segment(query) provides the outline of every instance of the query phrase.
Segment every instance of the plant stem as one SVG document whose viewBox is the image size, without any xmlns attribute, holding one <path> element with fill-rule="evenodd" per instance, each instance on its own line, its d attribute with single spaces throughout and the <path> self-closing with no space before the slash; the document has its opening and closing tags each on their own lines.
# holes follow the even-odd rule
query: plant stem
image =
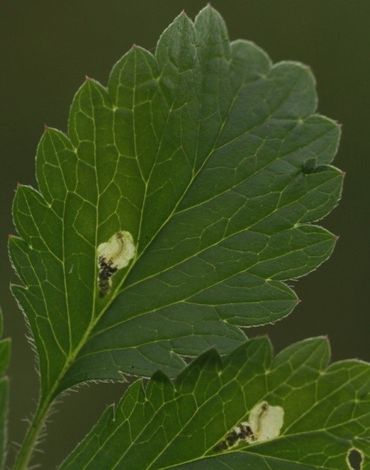
<svg viewBox="0 0 370 470">
<path fill-rule="evenodd" d="M 42 403 L 39 403 L 38 407 L 29 427 L 23 441 L 19 452 L 16 458 L 14 465 L 13 470 L 25 470 L 28 468 L 29 464 L 31 458 L 37 443 L 39 437 L 45 423 L 51 404 L 50 400 L 46 400 Z"/>
</svg>

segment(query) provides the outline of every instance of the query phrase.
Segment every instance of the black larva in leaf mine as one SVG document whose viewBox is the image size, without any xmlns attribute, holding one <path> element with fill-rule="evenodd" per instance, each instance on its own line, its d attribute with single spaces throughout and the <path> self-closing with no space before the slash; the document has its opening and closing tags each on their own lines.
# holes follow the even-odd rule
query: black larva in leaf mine
<svg viewBox="0 0 370 470">
<path fill-rule="evenodd" d="M 250 410 L 248 422 L 243 422 L 233 428 L 231 432 L 227 435 L 225 439 L 220 442 L 214 447 L 214 451 L 218 452 L 227 450 L 243 442 L 250 444 L 262 442 L 277 438 L 280 434 L 284 419 L 284 409 L 279 406 L 270 406 L 266 400 L 258 403 Z"/>
<path fill-rule="evenodd" d="M 131 233 L 127 231 L 118 231 L 106 242 L 101 243 L 97 248 L 98 282 L 99 295 L 103 297 L 110 291 L 112 284 L 112 276 L 119 270 L 127 266 L 136 254 L 136 247 Z"/>
</svg>

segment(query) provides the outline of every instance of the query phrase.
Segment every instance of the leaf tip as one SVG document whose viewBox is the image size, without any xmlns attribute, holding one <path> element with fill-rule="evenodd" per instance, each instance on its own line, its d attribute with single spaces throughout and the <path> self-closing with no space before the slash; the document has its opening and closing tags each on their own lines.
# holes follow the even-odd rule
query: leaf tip
<svg viewBox="0 0 370 470">
<path fill-rule="evenodd" d="M 130 48 L 129 52 L 138 54 L 139 53 L 143 51 L 143 48 L 139 45 L 137 43 L 133 43 Z"/>
<path fill-rule="evenodd" d="M 216 15 L 221 16 L 220 14 L 212 4 L 211 2 L 208 2 L 206 6 L 203 9 L 203 11 L 208 12 L 214 14 L 218 14 Z"/>
</svg>

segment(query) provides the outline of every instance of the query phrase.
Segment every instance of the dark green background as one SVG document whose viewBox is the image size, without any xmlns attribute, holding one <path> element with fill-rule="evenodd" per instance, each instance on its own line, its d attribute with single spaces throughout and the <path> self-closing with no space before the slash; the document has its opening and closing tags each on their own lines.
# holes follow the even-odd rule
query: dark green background
<svg viewBox="0 0 370 470">
<path fill-rule="evenodd" d="M 302 301 L 293 315 L 268 331 L 277 349 L 296 340 L 319 334 L 328 334 L 331 340 L 334 359 L 357 357 L 370 360 L 369 290 L 370 286 L 370 222 L 369 218 L 370 154 L 370 0 L 214 0 L 213 4 L 224 16 L 228 24 L 231 38 L 246 38 L 254 41 L 268 52 L 274 61 L 285 59 L 299 60 L 311 66 L 317 78 L 320 101 L 319 111 L 343 123 L 342 145 L 335 163 L 347 172 L 343 202 L 324 222 L 325 226 L 341 236 L 332 259 L 317 271 L 298 283 L 297 289 Z M 21 418 L 30 417 L 37 395 L 37 379 L 22 317 L 9 293 L 8 285 L 11 275 L 6 249 L 7 235 L 12 232 L 10 209 L 16 182 L 34 184 L 34 154 L 44 123 L 65 130 L 68 110 L 73 95 L 87 74 L 105 83 L 111 66 L 134 42 L 152 50 L 161 31 L 183 8 L 192 16 L 207 2 L 179 0 L 1 0 L 0 5 L 0 64 L 1 226 L 1 282 L 0 302 L 5 313 L 6 331 L 13 339 L 13 359 L 10 373 L 11 387 L 10 440 L 19 442 L 26 427 Z M 95 420 L 105 404 L 117 398 L 123 389 L 124 385 L 100 384 L 86 387 L 68 396 L 52 418 L 44 447 L 47 452 L 38 458 L 45 470 L 53 468 Z"/>
</svg>

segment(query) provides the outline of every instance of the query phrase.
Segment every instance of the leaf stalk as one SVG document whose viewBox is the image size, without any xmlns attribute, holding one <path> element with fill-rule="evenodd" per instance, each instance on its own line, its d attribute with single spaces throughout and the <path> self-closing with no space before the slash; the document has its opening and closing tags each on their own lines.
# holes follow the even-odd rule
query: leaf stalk
<svg viewBox="0 0 370 470">
<path fill-rule="evenodd" d="M 44 427 L 51 405 L 51 400 L 46 400 L 42 403 L 40 402 L 37 409 L 24 438 L 14 464 L 13 470 L 27 470 L 28 467 L 41 433 Z"/>
</svg>

